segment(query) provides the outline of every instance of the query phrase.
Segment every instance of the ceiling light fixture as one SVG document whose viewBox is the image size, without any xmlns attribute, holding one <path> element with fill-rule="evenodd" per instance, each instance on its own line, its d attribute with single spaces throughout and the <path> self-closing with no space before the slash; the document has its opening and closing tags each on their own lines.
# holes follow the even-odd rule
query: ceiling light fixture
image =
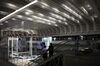
<svg viewBox="0 0 100 66">
<path fill-rule="evenodd" d="M 24 17 L 22 15 L 18 15 L 15 17 L 22 18 Z"/>
<path fill-rule="evenodd" d="M 68 25 L 67 21 L 66 23 L 65 21 L 65 25 Z"/>
<path fill-rule="evenodd" d="M 40 2 L 42 8 L 46 8 L 50 6 L 49 5 L 43 2 Z"/>
<path fill-rule="evenodd" d="M 87 10 L 83 7 L 81 7 L 81 9 L 84 13 L 88 15 L 88 14 Z"/>
<path fill-rule="evenodd" d="M 58 15 L 58 14 L 51 13 L 49 14 L 53 17 L 55 17 L 61 20 L 65 20 L 64 19 L 63 17 Z"/>
<path fill-rule="evenodd" d="M 11 3 L 6 3 L 6 6 L 12 9 L 17 9 L 19 8 L 15 5 Z"/>
<path fill-rule="evenodd" d="M 45 16 L 43 15 L 45 14 L 40 13 L 36 13 L 41 17 Z"/>
<path fill-rule="evenodd" d="M 53 11 L 57 13 L 61 12 L 56 8 L 52 8 Z"/>
<path fill-rule="evenodd" d="M 16 18 L 12 18 L 12 20 L 16 20 Z"/>
<path fill-rule="evenodd" d="M 73 10 L 64 4 L 62 4 L 62 7 L 66 10 L 74 15 L 79 18 L 82 19 L 82 16 L 77 13 Z"/>
</svg>

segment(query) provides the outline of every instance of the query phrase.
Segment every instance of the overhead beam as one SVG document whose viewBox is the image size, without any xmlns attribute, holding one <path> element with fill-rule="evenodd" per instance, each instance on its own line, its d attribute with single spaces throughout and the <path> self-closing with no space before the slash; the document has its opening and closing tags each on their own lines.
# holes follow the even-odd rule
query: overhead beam
<svg viewBox="0 0 100 66">
<path fill-rule="evenodd" d="M 35 0 L 30 3 L 16 10 L 8 15 L 1 19 L 0 18 L 0 23 L 8 19 L 21 11 L 26 8 L 38 2 L 38 0 Z"/>
</svg>

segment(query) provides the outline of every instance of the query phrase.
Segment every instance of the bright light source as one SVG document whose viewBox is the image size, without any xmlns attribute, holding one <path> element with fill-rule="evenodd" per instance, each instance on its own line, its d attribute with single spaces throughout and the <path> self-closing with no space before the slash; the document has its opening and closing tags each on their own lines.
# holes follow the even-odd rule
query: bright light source
<svg viewBox="0 0 100 66">
<path fill-rule="evenodd" d="M 56 24 L 54 24 L 54 26 L 59 26 Z"/>
<path fill-rule="evenodd" d="M 57 21 L 60 23 L 63 21 L 59 20 Z"/>
<path fill-rule="evenodd" d="M 34 16 L 31 17 L 37 19 L 43 19 L 39 17 L 34 15 Z"/>
<path fill-rule="evenodd" d="M 29 9 L 28 9 L 27 8 L 25 14 L 28 15 L 35 13 L 31 10 Z"/>
<path fill-rule="evenodd" d="M 61 12 L 56 8 L 52 8 L 53 11 L 57 13 Z"/>
<path fill-rule="evenodd" d="M 66 23 L 65 21 L 65 25 L 68 25 L 67 21 Z"/>
<path fill-rule="evenodd" d="M 56 19 L 52 17 L 49 16 L 48 18 L 55 21 Z"/>
<path fill-rule="evenodd" d="M 92 9 L 91 5 L 87 4 L 88 5 L 84 5 L 90 10 Z"/>
<path fill-rule="evenodd" d="M 80 23 L 80 21 L 78 20 L 75 21 L 78 23 Z"/>
<path fill-rule="evenodd" d="M 6 3 L 7 7 L 14 9 L 18 9 L 19 8 L 15 5 L 11 3 Z"/>
<path fill-rule="evenodd" d="M 64 4 L 62 4 L 62 6 L 63 8 L 71 13 L 81 19 L 82 19 L 82 16 L 77 13 L 73 10 Z"/>
<path fill-rule="evenodd" d="M 70 15 L 63 12 L 61 12 L 62 15 L 68 18 L 70 18 Z"/>
<path fill-rule="evenodd" d="M 2 11 L 0 11 L 0 14 L 7 15 L 8 15 L 8 12 Z"/>
<path fill-rule="evenodd" d="M 27 20 L 33 21 L 33 19 L 31 18 L 27 18 Z"/>
<path fill-rule="evenodd" d="M 64 18 L 63 17 L 53 13 L 50 13 L 50 15 L 59 19 L 64 20 Z"/>
<path fill-rule="evenodd" d="M 43 2 L 41 2 L 41 4 L 42 8 L 46 8 L 50 6 L 49 5 Z"/>
<path fill-rule="evenodd" d="M 45 21 L 40 20 L 36 20 L 36 22 L 45 23 Z"/>
<path fill-rule="evenodd" d="M 33 17 L 32 15 L 32 18 L 40 20 L 47 22 L 53 23 L 57 23 L 51 20 L 39 17 L 34 15 Z"/>
<path fill-rule="evenodd" d="M 25 15 L 30 15 L 30 13 L 29 12 L 25 12 Z"/>
<path fill-rule="evenodd" d="M 16 18 L 12 18 L 12 20 L 16 20 Z"/>
<path fill-rule="evenodd" d="M 49 25 L 51 25 L 51 23 L 46 23 Z"/>
<path fill-rule="evenodd" d="M 21 15 L 17 15 L 18 18 L 23 18 L 23 16 Z"/>
<path fill-rule="evenodd" d="M 82 11 L 86 14 L 88 15 L 88 14 L 87 10 L 83 7 L 81 7 Z"/>
<path fill-rule="evenodd" d="M 45 16 L 43 15 L 45 14 L 40 13 L 36 13 L 41 17 Z"/>
<path fill-rule="evenodd" d="M 27 9 L 26 12 L 33 13 L 33 11 L 29 9 Z"/>
</svg>

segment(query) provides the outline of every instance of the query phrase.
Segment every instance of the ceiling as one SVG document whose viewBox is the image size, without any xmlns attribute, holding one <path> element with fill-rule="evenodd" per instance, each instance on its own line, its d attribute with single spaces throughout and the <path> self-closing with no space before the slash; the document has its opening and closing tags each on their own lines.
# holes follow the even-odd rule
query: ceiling
<svg viewBox="0 0 100 66">
<path fill-rule="evenodd" d="M 68 35 L 85 34 L 93 34 L 100 33 L 100 4 L 99 6 L 100 1 L 98 0 L 37 0 L 39 1 L 35 0 L 0 0 L 0 28 L 3 30 L 9 30 L 16 31 L 17 29 L 30 30 L 35 30 L 37 34 L 41 36 L 58 35 Z"/>
</svg>

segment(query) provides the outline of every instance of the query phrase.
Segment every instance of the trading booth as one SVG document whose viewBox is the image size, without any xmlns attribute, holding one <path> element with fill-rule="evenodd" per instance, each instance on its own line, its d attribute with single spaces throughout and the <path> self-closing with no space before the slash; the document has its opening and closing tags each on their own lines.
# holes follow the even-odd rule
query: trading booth
<svg viewBox="0 0 100 66">
<path fill-rule="evenodd" d="M 17 65 L 21 65 L 19 64 L 23 65 L 22 64 L 24 65 L 30 62 L 30 60 L 33 60 L 37 58 L 39 56 L 37 55 L 32 54 L 32 38 L 28 38 L 31 40 L 28 41 L 27 42 L 25 37 L 19 37 L 21 38 L 17 37 L 8 37 L 8 57 L 9 61 Z"/>
</svg>

